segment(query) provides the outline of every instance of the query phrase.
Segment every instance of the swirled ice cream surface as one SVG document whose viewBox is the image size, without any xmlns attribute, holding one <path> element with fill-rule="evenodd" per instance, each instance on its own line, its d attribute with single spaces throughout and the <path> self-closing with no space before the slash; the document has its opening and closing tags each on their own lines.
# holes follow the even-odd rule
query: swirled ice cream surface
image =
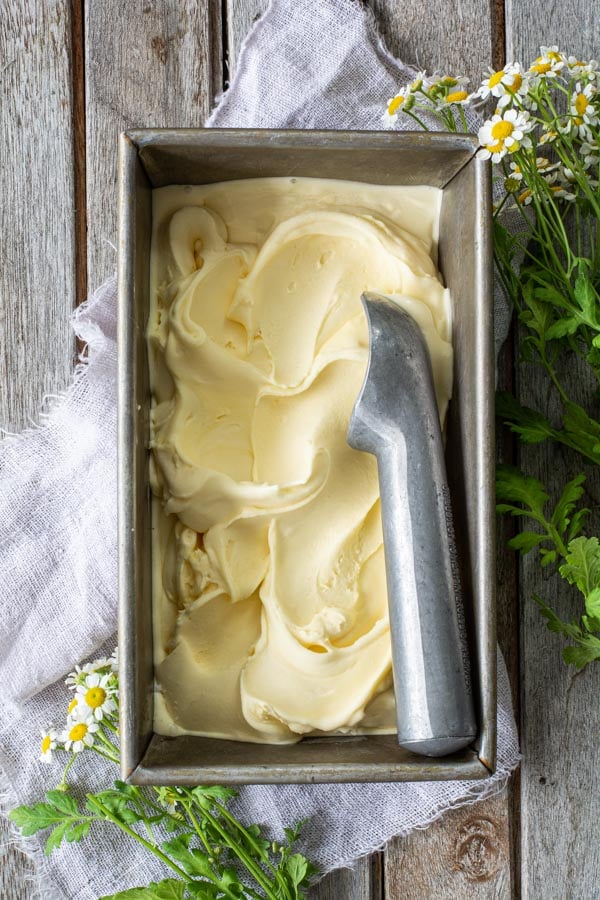
<svg viewBox="0 0 600 900">
<path fill-rule="evenodd" d="M 441 191 L 427 187 L 391 187 L 320 179 L 271 178 L 189 187 L 172 186 L 154 190 L 150 313 L 148 329 L 152 389 L 153 589 L 156 676 L 155 730 L 163 734 L 190 733 L 255 742 L 291 743 L 310 733 L 387 732 L 395 729 L 390 640 L 376 458 L 349 448 L 346 438 L 350 415 L 366 371 L 369 333 L 359 297 L 365 289 L 386 293 L 414 316 L 425 334 L 431 357 L 440 416 L 444 416 L 451 390 L 452 360 L 450 302 L 435 265 Z"/>
</svg>

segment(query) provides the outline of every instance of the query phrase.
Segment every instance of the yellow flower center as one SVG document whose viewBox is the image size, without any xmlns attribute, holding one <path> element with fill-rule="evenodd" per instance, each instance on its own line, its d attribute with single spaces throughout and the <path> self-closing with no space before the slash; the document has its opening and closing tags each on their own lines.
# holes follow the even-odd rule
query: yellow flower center
<svg viewBox="0 0 600 900">
<path fill-rule="evenodd" d="M 503 69 L 492 74 L 489 79 L 488 83 L 490 88 L 494 87 L 500 83 L 504 74 Z"/>
<path fill-rule="evenodd" d="M 510 121 L 502 120 L 493 125 L 491 131 L 492 137 L 498 142 L 502 142 L 511 135 L 514 130 L 514 126 Z"/>
<path fill-rule="evenodd" d="M 547 55 L 549 59 L 559 63 L 560 60 L 560 54 L 555 51 L 549 51 Z"/>
<path fill-rule="evenodd" d="M 512 82 L 510 87 L 513 92 L 518 92 L 522 85 L 523 80 L 521 74 L 517 73 L 513 76 Z"/>
<path fill-rule="evenodd" d="M 588 99 L 583 93 L 579 93 L 576 97 L 575 102 L 575 109 L 579 115 L 584 115 L 587 109 L 588 105 Z"/>
<path fill-rule="evenodd" d="M 491 153 L 500 152 L 503 148 L 502 141 L 501 143 L 500 141 L 495 143 L 486 145 L 486 149 Z"/>
<path fill-rule="evenodd" d="M 77 697 L 73 697 L 71 701 L 68 706 L 68 714 L 71 714 L 76 707 L 78 702 Z"/>
<path fill-rule="evenodd" d="M 93 687 L 86 692 L 85 699 L 86 704 L 92 709 L 95 709 L 103 705 L 107 696 L 106 691 L 100 687 Z"/>
<path fill-rule="evenodd" d="M 550 62 L 540 62 L 531 66 L 531 70 L 539 74 L 545 74 L 551 70 L 552 66 Z"/>
<path fill-rule="evenodd" d="M 466 91 L 456 91 L 448 94 L 445 99 L 447 103 L 459 102 L 465 100 L 468 95 Z"/>
<path fill-rule="evenodd" d="M 74 741 L 78 741 L 82 740 L 86 735 L 88 731 L 88 726 L 84 723 L 79 723 L 72 727 L 69 733 L 69 740 Z"/>
<path fill-rule="evenodd" d="M 404 101 L 404 96 L 397 96 L 391 100 L 388 106 L 388 114 L 392 115 L 397 112 L 400 107 Z"/>
<path fill-rule="evenodd" d="M 517 200 L 519 203 L 523 203 L 527 198 L 531 196 L 531 191 L 530 189 L 526 189 L 518 196 Z"/>
<path fill-rule="evenodd" d="M 50 748 L 51 744 L 51 739 L 49 735 L 45 735 L 43 739 L 41 745 L 41 747 L 42 753 L 46 753 Z"/>
</svg>

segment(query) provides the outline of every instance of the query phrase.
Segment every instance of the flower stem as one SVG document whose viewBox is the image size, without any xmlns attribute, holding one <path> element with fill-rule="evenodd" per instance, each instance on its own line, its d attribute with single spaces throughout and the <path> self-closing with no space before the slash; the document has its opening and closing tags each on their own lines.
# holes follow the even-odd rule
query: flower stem
<svg viewBox="0 0 600 900">
<path fill-rule="evenodd" d="M 213 816 L 209 809 L 205 808 L 194 798 L 193 801 L 199 808 L 202 814 L 210 823 L 213 827 L 221 836 L 227 845 L 240 860 L 261 887 L 265 890 L 268 900 L 282 900 L 271 890 L 271 886 L 263 871 L 248 854 L 240 844 L 232 840 L 226 829 L 222 826 L 217 817 Z"/>
<path fill-rule="evenodd" d="M 57 789 L 64 790 L 68 787 L 66 777 L 71 767 L 74 763 L 77 756 L 76 754 L 73 754 L 65 766 L 61 780 Z"/>
<path fill-rule="evenodd" d="M 103 817 L 114 824 L 127 835 L 142 845 L 176 873 L 181 878 L 188 883 L 191 879 L 183 869 L 182 869 L 153 843 L 151 843 L 123 823 L 100 801 L 92 794 L 87 794 L 86 797 L 89 802 L 101 812 Z"/>
</svg>

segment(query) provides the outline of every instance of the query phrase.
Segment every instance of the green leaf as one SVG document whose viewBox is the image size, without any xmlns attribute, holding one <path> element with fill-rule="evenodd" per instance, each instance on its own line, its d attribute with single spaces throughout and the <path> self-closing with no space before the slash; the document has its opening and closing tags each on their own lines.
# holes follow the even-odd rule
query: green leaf
<svg viewBox="0 0 600 900">
<path fill-rule="evenodd" d="M 585 322 L 594 328 L 598 327 L 596 315 L 596 308 L 598 299 L 592 283 L 589 277 L 585 273 L 580 273 L 576 278 L 574 290 L 575 299 L 581 308 Z"/>
<path fill-rule="evenodd" d="M 524 531 L 509 540 L 508 546 L 515 550 L 519 550 L 523 555 L 538 547 L 541 542 L 548 539 L 547 535 L 543 534 Z"/>
<path fill-rule="evenodd" d="M 576 317 L 566 317 L 557 320 L 546 330 L 546 337 L 548 341 L 562 338 L 568 335 L 572 335 L 576 333 L 579 327 L 580 323 Z"/>
<path fill-rule="evenodd" d="M 143 816 L 142 816 L 134 810 L 127 807 L 123 807 L 117 814 L 120 820 L 125 824 L 130 825 L 143 820 Z"/>
<path fill-rule="evenodd" d="M 301 833 L 303 827 L 307 820 L 305 819 L 300 820 L 293 826 L 284 828 L 284 833 L 287 840 L 290 845 L 294 844 L 298 839 Z"/>
<path fill-rule="evenodd" d="M 299 886 L 304 880 L 307 874 L 308 868 L 308 862 L 305 857 L 298 853 L 290 856 L 286 863 L 286 870 L 294 886 Z"/>
<path fill-rule="evenodd" d="M 185 835 L 166 842 L 162 845 L 165 852 L 178 862 L 179 862 L 186 873 L 191 876 L 198 875 L 212 879 L 214 878 L 214 873 L 208 859 L 208 855 L 199 849 L 189 849 L 190 835 Z"/>
<path fill-rule="evenodd" d="M 127 890 L 111 895 L 105 895 L 98 900 L 184 900 L 186 885 L 184 881 L 169 878 L 159 882 L 153 882 L 145 887 L 138 887 Z"/>
<path fill-rule="evenodd" d="M 586 631 L 591 633 L 600 632 L 600 617 L 591 617 L 586 615 L 582 615 L 582 622 Z"/>
<path fill-rule="evenodd" d="M 78 815 L 78 807 L 76 799 L 67 791 L 52 790 L 47 792 L 46 796 L 48 801 L 55 807 L 62 812 L 68 815 Z"/>
<path fill-rule="evenodd" d="M 137 799 L 140 794 L 140 789 L 136 786 L 128 784 L 120 780 L 115 780 L 115 792 L 117 792 L 121 795 L 123 795 L 130 799 Z"/>
<path fill-rule="evenodd" d="M 556 432 L 556 436 L 561 439 L 566 443 L 597 464 L 600 464 L 600 423 L 589 417 L 585 410 L 579 405 L 568 401 L 565 405 L 565 411 L 563 417 L 563 427 L 562 432 Z"/>
<path fill-rule="evenodd" d="M 585 596 L 585 605 L 587 616 L 591 618 L 600 619 L 600 587 L 595 587 Z M 594 630 L 593 628 L 588 630 Z"/>
<path fill-rule="evenodd" d="M 590 512 L 590 508 L 583 508 L 575 512 L 571 520 L 567 535 L 567 541 L 569 542 L 579 535 L 585 523 L 585 520 Z"/>
<path fill-rule="evenodd" d="M 216 785 L 214 786 L 196 786 L 191 792 L 199 803 L 203 806 L 208 806 L 212 805 L 212 801 L 217 801 L 223 804 L 227 803 L 232 799 L 237 796 L 237 792 L 232 789 Z"/>
<path fill-rule="evenodd" d="M 539 412 L 528 407 L 522 406 L 509 392 L 498 392 L 496 396 L 496 415 L 503 420 L 513 433 L 518 434 L 523 442 L 532 444 L 539 443 L 555 435 L 555 431 L 545 417 Z"/>
<path fill-rule="evenodd" d="M 88 835 L 91 825 L 91 821 L 84 821 L 80 823 L 72 826 L 67 832 L 65 836 L 67 842 L 71 843 L 78 842 Z"/>
<path fill-rule="evenodd" d="M 563 536 L 570 522 L 572 514 L 578 500 L 580 499 L 584 492 L 585 474 L 579 474 L 566 485 L 552 515 L 551 522 Z"/>
<path fill-rule="evenodd" d="M 54 850 L 60 846 L 65 836 L 65 833 L 70 824 L 69 822 L 64 822 L 55 828 L 54 828 L 48 837 L 45 844 L 45 855 L 48 856 Z"/>
<path fill-rule="evenodd" d="M 218 885 L 205 881 L 199 882 L 188 882 L 186 886 L 189 895 L 196 898 L 200 898 L 200 900 L 213 900 L 218 897 L 222 897 L 223 895 Z M 243 893 L 239 895 L 243 898 Z"/>
<path fill-rule="evenodd" d="M 544 568 L 551 564 L 555 563 L 557 559 L 557 553 L 554 549 L 540 548 L 540 563 L 542 568 Z"/>
<path fill-rule="evenodd" d="M 558 633 L 573 640 L 579 640 L 582 635 L 580 627 L 575 623 L 569 623 L 562 621 L 554 611 L 538 596 L 534 594 L 534 599 L 540 608 L 541 615 L 546 619 L 546 623 L 549 630 L 554 633 Z"/>
<path fill-rule="evenodd" d="M 566 663 L 574 665 L 579 669 L 596 660 L 600 660 L 600 639 L 592 635 L 585 635 L 577 645 L 564 648 L 563 653 L 563 658 Z"/>
<path fill-rule="evenodd" d="M 513 503 L 522 503 L 537 517 L 543 518 L 543 509 L 549 498 L 541 482 L 534 478 L 524 475 L 515 467 L 504 464 L 497 467 L 496 476 L 496 494 L 499 500 L 511 501 Z"/>
<path fill-rule="evenodd" d="M 21 806 L 16 808 L 9 813 L 9 818 L 21 831 L 23 835 L 29 836 L 41 830 L 63 821 L 65 817 L 63 813 L 49 804 L 40 802 L 31 806 Z"/>
<path fill-rule="evenodd" d="M 565 563 L 558 568 L 562 577 L 570 583 L 575 584 L 586 598 L 595 588 L 600 587 L 600 545 L 596 537 L 589 538 L 579 537 L 569 542 L 568 551 Z"/>
</svg>

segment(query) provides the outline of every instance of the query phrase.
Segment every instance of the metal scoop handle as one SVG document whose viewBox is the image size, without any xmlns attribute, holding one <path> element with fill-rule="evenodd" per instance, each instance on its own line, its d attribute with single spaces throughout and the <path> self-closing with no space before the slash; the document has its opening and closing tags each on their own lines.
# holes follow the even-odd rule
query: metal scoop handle
<svg viewBox="0 0 600 900">
<path fill-rule="evenodd" d="M 370 328 L 370 357 L 365 381 L 354 408 L 347 441 L 354 448 L 375 454 L 378 463 L 399 745 L 413 752 L 429 756 L 443 756 L 470 745 L 477 733 L 471 690 L 469 665 L 450 500 L 442 438 L 429 355 L 422 332 L 413 318 L 396 304 L 379 295 L 366 294 L 362 297 Z"/>
</svg>

